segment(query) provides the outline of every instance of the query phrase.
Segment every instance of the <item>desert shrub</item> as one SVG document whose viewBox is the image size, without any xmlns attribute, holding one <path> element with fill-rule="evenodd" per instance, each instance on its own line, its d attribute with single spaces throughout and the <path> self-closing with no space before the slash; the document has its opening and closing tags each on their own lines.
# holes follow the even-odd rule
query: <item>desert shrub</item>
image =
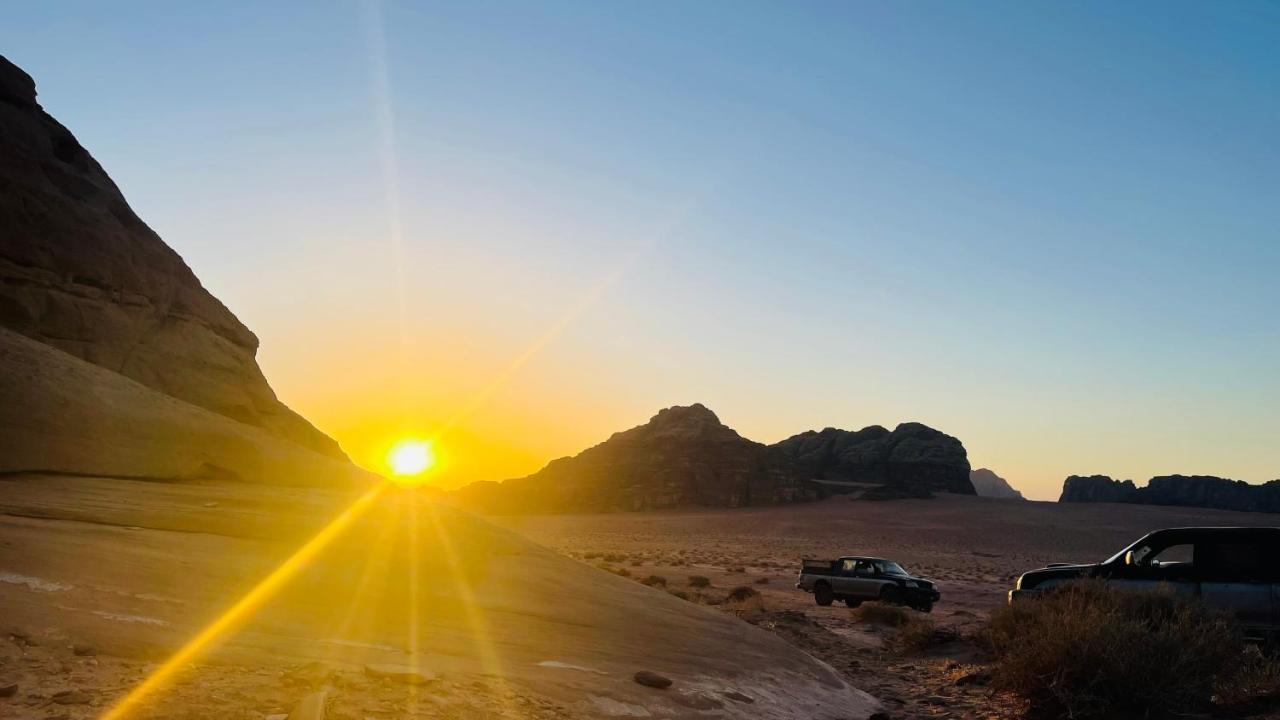
<svg viewBox="0 0 1280 720">
<path fill-rule="evenodd" d="M 651 575 L 640 582 L 646 585 L 653 587 L 657 587 L 659 586 L 664 587 L 667 585 L 667 581 L 665 577 L 657 575 Z"/>
<path fill-rule="evenodd" d="M 1229 706 L 1245 705 L 1263 700 L 1280 700 L 1280 663 L 1275 656 L 1266 656 L 1254 645 L 1245 649 L 1242 659 L 1235 673 L 1219 679 L 1216 689 L 1218 704 Z"/>
<path fill-rule="evenodd" d="M 624 554 L 620 554 L 611 553 L 603 555 L 603 559 L 607 562 L 615 563 L 624 561 L 628 557 Z"/>
<path fill-rule="evenodd" d="M 695 575 L 688 577 L 688 585 L 695 588 L 705 588 L 710 586 L 711 582 L 709 578 L 704 576 Z"/>
<path fill-rule="evenodd" d="M 669 590 L 668 592 L 672 595 L 678 598 L 686 601 L 690 600 L 690 596 L 685 592 L 681 590 Z"/>
<path fill-rule="evenodd" d="M 887 645 L 892 649 L 902 652 L 906 652 L 923 650 L 944 639 L 949 639 L 950 635 L 939 633 L 933 622 L 919 613 L 904 611 L 906 616 L 905 621 L 896 626 L 896 630 L 888 638 Z"/>
<path fill-rule="evenodd" d="M 611 568 L 610 571 L 615 573 L 620 576 L 625 577 L 630 577 L 631 575 L 630 571 L 624 567 L 620 567 L 616 568 Z"/>
<path fill-rule="evenodd" d="M 741 574 L 746 572 L 745 567 L 741 566 L 736 566 L 727 568 L 727 572 L 737 574 Z"/>
<path fill-rule="evenodd" d="M 903 627 L 911 620 L 911 612 L 903 607 L 875 602 L 867 602 L 850 610 L 850 614 L 855 622 L 859 622 L 883 625 L 891 627 Z"/>
<path fill-rule="evenodd" d="M 597 552 L 587 552 L 582 555 L 583 559 L 595 559 L 601 557 L 601 553 Z"/>
<path fill-rule="evenodd" d="M 760 577 L 755 579 L 754 583 L 760 585 L 769 584 L 770 580 L 768 577 Z"/>
<path fill-rule="evenodd" d="M 759 614 L 765 610 L 763 599 L 760 593 L 752 588 L 745 586 L 740 586 L 731 590 L 725 598 L 723 604 L 728 611 L 742 617 Z"/>
<path fill-rule="evenodd" d="M 1164 590 L 1138 593 L 1109 591 L 1100 583 L 1078 583 L 1048 591 L 1042 596 L 995 611 L 978 639 L 996 656 L 991 685 L 1023 695 L 1036 709 L 1077 718 L 1115 715 L 1136 717 L 1201 710 L 1210 702 L 1216 687 L 1242 677 L 1245 655 L 1239 633 L 1224 616 L 1210 612 L 1202 605 Z"/>
</svg>

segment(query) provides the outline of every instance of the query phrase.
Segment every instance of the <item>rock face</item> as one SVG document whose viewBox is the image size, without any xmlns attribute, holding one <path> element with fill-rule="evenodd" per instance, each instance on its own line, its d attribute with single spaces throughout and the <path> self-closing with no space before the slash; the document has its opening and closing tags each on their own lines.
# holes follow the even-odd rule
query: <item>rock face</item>
<svg viewBox="0 0 1280 720">
<path fill-rule="evenodd" d="M 974 494 L 968 479 L 969 466 L 964 448 L 956 439 L 917 423 L 903 424 L 892 432 L 876 426 L 855 432 L 832 429 L 798 435 L 769 447 L 747 439 L 723 424 L 706 406 L 698 404 L 664 409 L 644 425 L 619 433 L 574 457 L 557 459 L 533 475 L 504 482 L 476 482 L 451 494 L 450 501 L 467 508 L 493 513 L 580 512 L 630 511 L 684 507 L 741 507 L 817 500 L 837 493 L 866 492 L 868 497 L 927 497 L 932 490 Z"/>
<path fill-rule="evenodd" d="M 1131 480 L 1117 481 L 1106 476 L 1097 475 L 1088 477 L 1072 476 L 1066 479 L 1059 502 L 1109 502 L 1194 507 L 1257 512 L 1280 512 L 1280 480 L 1275 480 L 1259 485 L 1213 476 L 1193 476 L 1173 475 L 1152 477 L 1145 487 L 1137 487 Z"/>
<path fill-rule="evenodd" d="M 0 325 L 179 399 L 270 432 L 333 457 L 344 458 L 336 443 L 278 401 L 255 361 L 258 340 L 222 303 L 205 290 L 187 265 L 131 209 L 114 183 L 72 134 L 39 106 L 32 78 L 0 56 Z"/>
<path fill-rule="evenodd" d="M 573 457 L 554 460 L 534 475 L 502 482 L 473 483 L 452 494 L 464 506 L 497 513 L 532 512 L 646 510 L 692 505 L 722 507 L 775 504 L 808 498 L 802 486 L 777 455 L 766 446 L 744 438 L 720 422 L 716 415 L 703 405 L 663 409 L 646 424 L 619 433 Z"/>
<path fill-rule="evenodd" d="M 874 425 L 855 432 L 826 427 L 823 431 L 808 431 L 779 442 L 773 447 L 790 460 L 804 478 L 857 483 L 869 483 L 903 489 L 908 494 L 917 495 L 935 491 L 975 494 L 969 478 L 970 467 L 963 444 L 957 439 L 919 423 L 903 423 L 892 431 Z"/>
<path fill-rule="evenodd" d="M 981 468 L 970 472 L 970 479 L 978 496 L 1008 499 L 1025 499 L 1019 490 L 1015 489 L 1004 479 L 991 470 L 985 468 Z"/>
</svg>

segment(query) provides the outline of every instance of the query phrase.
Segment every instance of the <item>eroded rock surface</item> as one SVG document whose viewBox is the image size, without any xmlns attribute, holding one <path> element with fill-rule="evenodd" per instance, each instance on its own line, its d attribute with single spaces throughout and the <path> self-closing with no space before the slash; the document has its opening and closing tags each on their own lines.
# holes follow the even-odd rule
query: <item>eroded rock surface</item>
<svg viewBox="0 0 1280 720">
<path fill-rule="evenodd" d="M 1059 502 L 1100 502 L 1195 507 L 1254 512 L 1280 512 L 1280 479 L 1258 485 L 1214 476 L 1189 476 L 1179 475 L 1157 476 L 1150 479 L 1146 486 L 1138 487 L 1130 480 L 1119 481 L 1103 475 L 1088 476 L 1071 476 L 1066 479 Z"/>
<path fill-rule="evenodd" d="M 0 325 L 127 377 L 166 394 L 239 421 L 254 425 L 330 456 L 343 457 L 336 443 L 277 400 L 255 361 L 258 338 L 204 288 L 189 267 L 132 210 L 116 185 L 71 133 L 37 104 L 35 83 L 24 71 L 0 56 Z"/>
</svg>

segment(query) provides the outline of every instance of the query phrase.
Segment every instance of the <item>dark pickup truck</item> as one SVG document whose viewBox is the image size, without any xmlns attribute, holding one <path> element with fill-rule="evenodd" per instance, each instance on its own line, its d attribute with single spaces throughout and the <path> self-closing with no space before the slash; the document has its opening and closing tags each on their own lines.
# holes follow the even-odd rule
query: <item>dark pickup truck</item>
<svg viewBox="0 0 1280 720">
<path fill-rule="evenodd" d="M 818 605 L 827 607 L 835 600 L 842 600 L 850 607 L 856 607 L 865 601 L 877 601 L 908 606 L 924 612 L 931 612 L 934 604 L 940 599 L 940 594 L 931 581 L 910 574 L 896 562 L 881 558 L 858 556 L 847 556 L 834 560 L 804 560 L 795 587 L 813 594 Z"/>
<path fill-rule="evenodd" d="M 1201 527 L 1158 530 L 1144 536 L 1108 559 L 1096 564 L 1054 564 L 1022 574 L 1008 595 L 1011 603 L 1077 579 L 1097 577 L 1116 590 L 1142 590 L 1163 587 L 1180 594 L 1198 598 L 1210 607 L 1232 613 L 1250 638 L 1263 641 L 1280 639 L 1280 535 L 1280 528 L 1221 528 Z"/>
</svg>

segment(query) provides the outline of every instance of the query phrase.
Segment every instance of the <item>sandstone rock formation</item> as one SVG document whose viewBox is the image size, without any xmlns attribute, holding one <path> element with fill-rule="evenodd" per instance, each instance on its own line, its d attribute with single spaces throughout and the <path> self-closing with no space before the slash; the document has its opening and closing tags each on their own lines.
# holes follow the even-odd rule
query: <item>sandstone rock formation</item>
<svg viewBox="0 0 1280 720">
<path fill-rule="evenodd" d="M 644 425 L 619 433 L 574 457 L 556 459 L 534 475 L 502 482 L 476 482 L 451 494 L 450 500 L 464 507 L 491 513 L 584 512 L 646 510 L 689 506 L 736 507 L 810 501 L 837 494 L 864 493 L 864 498 L 927 497 L 933 490 L 973 494 L 966 453 L 959 440 L 917 423 L 904 423 L 892 432 L 877 426 L 854 432 L 832 429 L 800 434 L 769 447 L 747 439 L 723 424 L 713 412 L 700 404 L 663 409 Z"/>
<path fill-rule="evenodd" d="M 130 379 L 19 334 L 0 328 L 0 475 L 30 473 L 128 478 L 167 481 L 194 480 L 230 480 L 287 485 L 339 486 L 372 481 L 373 477 L 344 460 L 317 453 L 261 428 L 242 423 L 166 395 Z"/>
<path fill-rule="evenodd" d="M 39 106 L 32 78 L 0 56 L 0 325 L 134 380 L 153 389 L 233 419 L 256 426 L 333 457 L 344 458 L 336 443 L 277 400 L 255 361 L 258 339 L 220 302 L 204 289 L 188 266 L 131 209 L 114 183 L 71 133 Z"/>
<path fill-rule="evenodd" d="M 935 491 L 975 494 L 969 478 L 970 467 L 965 449 L 958 439 L 918 423 L 902 423 L 892 431 L 875 425 L 856 431 L 827 428 L 821 431 L 807 431 L 784 440 L 772 446 L 793 462 L 803 478 L 858 483 L 869 483 L 902 489 L 913 495 Z"/>
<path fill-rule="evenodd" d="M 646 510 L 691 505 L 731 507 L 774 504 L 812 498 L 777 455 L 766 446 L 744 438 L 720 422 L 714 413 L 700 404 L 663 409 L 646 424 L 617 434 L 573 457 L 554 460 L 534 475 L 505 481 L 474 483 L 454 493 L 454 499 L 464 506 L 497 513 L 522 512 Z"/>
<path fill-rule="evenodd" d="M 1106 476 L 1096 475 L 1087 477 L 1073 476 L 1066 479 L 1059 502 L 1106 502 L 1195 507 L 1254 512 L 1280 512 L 1280 479 L 1259 485 L 1213 476 L 1193 476 L 1173 475 L 1152 477 L 1145 487 L 1137 487 L 1131 480 L 1117 481 Z"/>
<path fill-rule="evenodd" d="M 1009 499 L 1025 499 L 1020 491 L 1016 490 L 1003 478 L 997 475 L 994 471 L 985 468 L 981 468 L 970 472 L 970 479 L 978 496 Z"/>
</svg>

